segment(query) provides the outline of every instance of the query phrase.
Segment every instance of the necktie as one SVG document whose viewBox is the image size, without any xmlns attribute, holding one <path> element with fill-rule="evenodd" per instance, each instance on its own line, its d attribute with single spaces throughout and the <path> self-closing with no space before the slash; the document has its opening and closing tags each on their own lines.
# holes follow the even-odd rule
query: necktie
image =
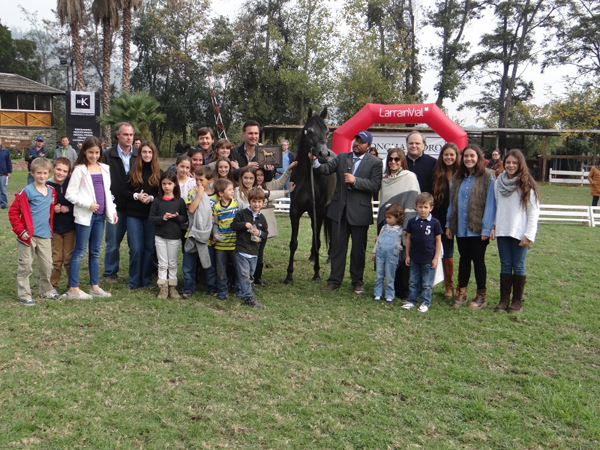
<svg viewBox="0 0 600 450">
<path fill-rule="evenodd" d="M 352 174 L 354 175 L 356 168 L 357 162 L 361 159 L 358 157 L 354 156 L 353 161 L 352 170 Z"/>
</svg>

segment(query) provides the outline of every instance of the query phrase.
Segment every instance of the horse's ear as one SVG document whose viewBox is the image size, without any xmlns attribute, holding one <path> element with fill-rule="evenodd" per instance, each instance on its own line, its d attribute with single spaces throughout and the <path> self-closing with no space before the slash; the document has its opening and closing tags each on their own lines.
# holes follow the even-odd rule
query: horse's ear
<svg viewBox="0 0 600 450">
<path fill-rule="evenodd" d="M 322 119 L 326 119 L 327 117 L 327 112 L 328 114 L 327 107 L 325 107 L 321 113 L 320 115 Z"/>
<path fill-rule="evenodd" d="M 311 118 L 313 114 L 312 113 L 312 109 L 310 106 L 308 109 L 307 120 Z"/>
</svg>

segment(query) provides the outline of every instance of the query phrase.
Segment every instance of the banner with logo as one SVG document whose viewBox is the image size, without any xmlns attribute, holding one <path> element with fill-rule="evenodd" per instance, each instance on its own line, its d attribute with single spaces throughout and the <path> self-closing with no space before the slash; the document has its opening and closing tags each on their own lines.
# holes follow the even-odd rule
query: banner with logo
<svg viewBox="0 0 600 450">
<path fill-rule="evenodd" d="M 100 114 L 99 92 L 71 91 L 68 94 L 66 104 L 66 134 L 70 141 L 73 148 L 77 149 L 77 144 L 84 141 L 87 136 L 100 136 L 100 127 L 96 119 Z"/>
<path fill-rule="evenodd" d="M 379 156 L 383 159 L 387 157 L 387 152 L 390 148 L 399 147 L 406 153 L 406 138 L 410 133 L 410 131 L 386 132 L 382 132 L 372 131 L 373 141 L 372 145 L 377 149 Z M 429 132 L 421 132 L 426 141 L 424 153 L 429 155 L 437 159 L 442 148 L 446 141 L 437 134 Z"/>
</svg>

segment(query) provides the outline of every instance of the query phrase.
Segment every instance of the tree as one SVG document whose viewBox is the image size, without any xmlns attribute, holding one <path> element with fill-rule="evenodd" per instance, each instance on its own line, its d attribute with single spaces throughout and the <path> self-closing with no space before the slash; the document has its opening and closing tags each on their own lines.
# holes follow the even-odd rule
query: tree
<svg viewBox="0 0 600 450">
<path fill-rule="evenodd" d="M 137 11 L 143 4 L 143 0 L 123 0 L 123 5 L 122 14 L 123 18 L 122 35 L 123 62 L 122 83 L 122 89 L 124 93 L 129 92 L 130 88 L 130 56 L 131 34 L 132 10 Z"/>
<path fill-rule="evenodd" d="M 94 0 L 92 4 L 92 13 L 97 24 L 102 23 L 103 34 L 103 50 L 102 87 L 101 102 L 103 112 L 107 112 L 110 107 L 110 75 L 112 47 L 112 30 L 119 27 L 119 16 L 118 12 L 121 6 L 120 0 Z M 103 134 L 108 146 L 110 143 L 111 131 L 109 126 L 105 126 Z"/>
<path fill-rule="evenodd" d="M 73 54 L 75 63 L 76 75 L 76 82 L 75 89 L 80 91 L 84 89 L 83 60 L 81 50 L 80 26 L 84 20 L 85 12 L 86 14 L 84 0 L 57 0 L 57 13 L 60 19 L 61 25 L 69 24 L 73 43 Z"/>
<path fill-rule="evenodd" d="M 152 134 L 150 131 L 150 125 L 166 122 L 166 115 L 157 111 L 161 105 L 157 100 L 146 93 L 139 92 L 137 93 L 124 93 L 122 97 L 113 99 L 110 109 L 102 116 L 97 120 L 101 125 L 106 127 L 110 127 L 121 122 L 127 122 L 131 124 L 136 131 L 141 135 L 143 139 L 152 140 Z"/>
<path fill-rule="evenodd" d="M 0 23 L 0 66 L 4 72 L 18 74 L 33 80 L 39 81 L 41 77 L 40 62 L 36 52 L 37 47 L 34 41 L 27 39 L 13 39 L 11 31 L 5 26 Z"/>
<path fill-rule="evenodd" d="M 568 4 L 561 25 L 554 30 L 557 46 L 546 52 L 546 59 L 542 65 L 544 69 L 553 65 L 559 65 L 570 64 L 576 67 L 578 76 L 585 76 L 590 75 L 600 77 L 600 3 L 596 0 L 570 0 Z"/>
<path fill-rule="evenodd" d="M 543 0 L 505 0 L 496 3 L 494 7 L 495 27 L 491 33 L 486 33 L 482 36 L 480 44 L 484 50 L 474 55 L 469 64 L 480 67 L 480 72 L 489 79 L 485 84 L 485 90 L 481 100 L 466 102 L 464 106 L 473 106 L 480 112 L 489 113 L 495 109 L 498 114 L 498 127 L 503 128 L 507 127 L 513 101 L 525 102 L 532 96 L 534 85 L 521 79 L 519 71 L 521 65 L 530 62 L 535 62 L 535 31 L 544 27 L 548 27 L 554 24 L 554 15 L 561 4 L 561 0 L 555 0 L 551 2 Z"/>
<path fill-rule="evenodd" d="M 472 68 L 468 61 L 470 43 L 465 40 L 465 31 L 468 24 L 475 19 L 481 18 L 481 13 L 484 7 L 484 2 L 475 0 L 438 0 L 435 5 L 428 13 L 429 24 L 436 29 L 436 34 L 441 40 L 441 45 L 437 45 L 430 49 L 430 55 L 436 59 L 440 67 L 439 80 L 435 87 L 438 94 L 436 104 L 442 108 L 444 100 L 448 98 L 455 100 L 460 92 L 465 88 L 464 80 Z"/>
</svg>

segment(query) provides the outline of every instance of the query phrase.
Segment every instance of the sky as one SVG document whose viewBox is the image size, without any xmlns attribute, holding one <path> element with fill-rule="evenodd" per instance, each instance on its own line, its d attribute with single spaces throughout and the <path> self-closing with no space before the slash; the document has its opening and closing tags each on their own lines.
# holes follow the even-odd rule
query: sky
<svg viewBox="0 0 600 450">
<path fill-rule="evenodd" d="M 564 80 L 565 75 L 572 74 L 574 70 L 570 67 L 552 68 L 542 74 L 539 65 L 528 65 L 521 68 L 524 78 L 528 81 L 533 80 L 535 84 L 535 95 L 532 103 L 541 105 L 547 103 L 554 97 L 559 97 L 565 94 L 568 85 Z M 30 12 L 37 11 L 38 18 L 52 18 L 51 10 L 56 8 L 56 1 L 50 0 L 29 0 L 25 3 L 17 1 L 4 2 L 0 19 L 2 24 L 9 27 L 12 31 L 17 30 L 25 31 L 30 27 L 20 10 L 18 5 L 22 5 Z M 472 81 L 455 102 L 446 100 L 444 104 L 448 114 L 451 118 L 467 127 L 475 126 L 480 127 L 484 126 L 483 122 L 477 118 L 477 113 L 473 110 L 465 109 L 458 111 L 459 105 L 469 100 L 476 99 L 480 91 L 476 81 Z M 434 103 L 437 97 L 434 86 L 437 82 L 435 66 L 425 60 L 426 69 L 421 84 L 425 97 L 424 103 Z M 239 10 L 242 3 L 238 0 L 213 0 L 211 9 L 217 14 L 227 15 L 233 17 Z M 470 28 L 467 32 L 468 39 L 474 46 L 479 40 L 479 35 L 482 30 L 487 30 L 485 17 L 482 22 L 477 22 L 477 29 Z M 432 28 L 424 28 L 421 37 L 421 44 L 426 45 L 434 42 L 434 34 Z M 421 0 L 421 4 L 426 8 L 434 4 L 434 0 Z M 334 0 L 334 4 L 341 4 L 340 0 Z M 491 20 L 487 19 L 487 23 L 491 24 Z"/>
</svg>

